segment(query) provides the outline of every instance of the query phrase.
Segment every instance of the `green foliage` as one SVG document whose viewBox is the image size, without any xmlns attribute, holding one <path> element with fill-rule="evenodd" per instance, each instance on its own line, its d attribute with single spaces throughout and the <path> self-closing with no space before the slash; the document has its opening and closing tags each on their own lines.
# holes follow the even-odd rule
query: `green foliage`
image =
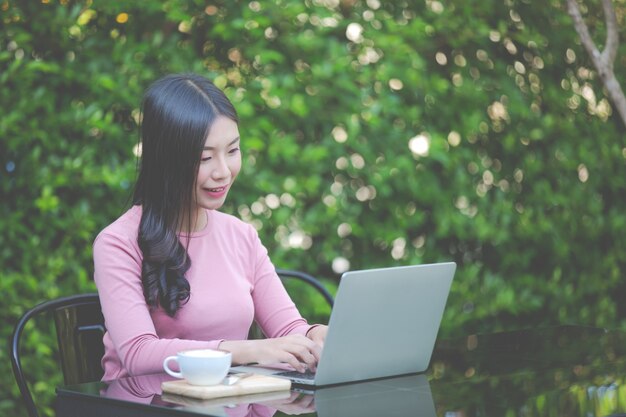
<svg viewBox="0 0 626 417">
<path fill-rule="evenodd" d="M 111 1 L 5 1 L 1 2 L 0 55 L 0 198 L 0 290 L 4 297 L 0 313 L 3 323 L 13 323 L 28 306 L 55 296 L 93 290 L 91 243 L 97 232 L 123 212 L 134 180 L 139 98 L 149 82 L 168 72 L 195 71 L 209 76 L 228 93 L 240 113 L 245 167 L 225 209 L 256 225 L 277 266 L 311 272 L 333 287 L 341 270 L 454 260 L 459 266 L 441 331 L 441 336 L 566 322 L 612 327 L 626 327 L 623 303 L 626 238 L 624 126 L 612 115 L 605 92 L 578 40 L 562 3 L 552 0 L 538 7 L 525 0 L 490 2 L 460 0 L 407 2 L 294 0 L 242 2 L 177 0 Z M 39 397 L 47 404 L 55 383 L 51 356 L 39 350 L 54 340 L 43 334 L 26 344 L 41 365 L 33 376 Z M 0 389 L 11 397 L 0 399 L 0 413 L 18 416 L 17 389 L 7 378 Z M 600 45 L 603 37 L 602 14 L 598 2 L 590 2 L 588 19 Z M 615 66 L 618 79 L 625 80 L 623 46 Z M 0 349 L 0 369 L 8 374 L 8 357 Z M 307 307 L 305 313 L 315 317 L 320 311 Z M 12 329 L 3 326 L 1 333 L 6 340 Z"/>
</svg>

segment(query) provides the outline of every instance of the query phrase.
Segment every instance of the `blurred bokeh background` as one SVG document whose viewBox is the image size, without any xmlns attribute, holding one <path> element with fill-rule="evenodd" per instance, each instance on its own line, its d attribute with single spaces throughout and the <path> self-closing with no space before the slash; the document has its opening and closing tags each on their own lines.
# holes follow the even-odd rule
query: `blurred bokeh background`
<svg viewBox="0 0 626 417">
<path fill-rule="evenodd" d="M 563 323 L 626 328 L 626 131 L 573 27 L 565 1 L 497 0 L 287 0 L 265 1 L 159 0 L 126 1 L 0 0 L 0 317 L 2 338 L 6 341 L 17 318 L 27 308 L 52 297 L 94 290 L 91 245 L 97 233 L 127 208 L 135 177 L 140 97 L 150 82 L 167 73 L 192 71 L 209 77 L 230 96 L 240 114 L 244 169 L 223 209 L 256 226 L 277 267 L 303 270 L 320 278 L 332 290 L 344 270 L 455 260 L 459 265 L 440 333 L 442 337 Z M 32 353 L 36 395 L 45 404 L 60 381 L 49 334 L 35 332 L 26 343 Z M 5 348 L 0 350 L 0 415 L 22 415 Z M 594 40 L 601 48 L 607 33 L 600 0 L 579 2 Z M 626 80 L 626 46 L 620 46 L 614 67 L 618 80 Z M 622 41 L 626 1 L 613 1 Z M 304 308 L 303 315 L 314 318 L 316 306 Z"/>
</svg>

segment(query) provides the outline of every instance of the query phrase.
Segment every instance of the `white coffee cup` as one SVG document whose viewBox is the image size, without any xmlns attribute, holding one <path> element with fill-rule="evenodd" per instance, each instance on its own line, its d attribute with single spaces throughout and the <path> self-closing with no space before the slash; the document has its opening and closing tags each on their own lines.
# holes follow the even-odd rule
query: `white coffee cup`
<svg viewBox="0 0 626 417">
<path fill-rule="evenodd" d="M 164 360 L 163 365 L 164 370 L 170 375 L 177 378 L 184 378 L 189 384 L 196 385 L 216 385 L 223 381 L 230 369 L 232 356 L 230 352 L 210 349 L 199 349 L 195 350 L 180 351 L 177 355 L 168 357 Z M 169 361 L 177 361 L 181 372 L 176 372 L 169 368 Z"/>
</svg>

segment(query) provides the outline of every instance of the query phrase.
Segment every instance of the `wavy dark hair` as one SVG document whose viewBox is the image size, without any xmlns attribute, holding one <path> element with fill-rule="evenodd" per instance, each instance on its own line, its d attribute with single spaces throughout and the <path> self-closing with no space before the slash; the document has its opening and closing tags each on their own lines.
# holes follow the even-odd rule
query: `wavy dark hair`
<svg viewBox="0 0 626 417">
<path fill-rule="evenodd" d="M 143 206 L 138 235 L 138 244 L 143 254 L 142 275 L 143 292 L 148 305 L 153 308 L 162 308 L 171 318 L 190 298 L 190 285 L 185 276 L 191 265 L 187 250 L 189 242 L 189 236 L 183 246 L 179 234 L 182 225 L 191 231 L 196 177 L 205 142 L 214 120 L 219 116 L 224 116 L 238 123 L 238 117 L 235 109 L 223 92 L 207 79 L 195 74 L 172 74 L 155 81 L 145 92 L 141 108 L 142 121 L 140 127 L 141 155 L 133 197 L 133 204 Z"/>
</svg>

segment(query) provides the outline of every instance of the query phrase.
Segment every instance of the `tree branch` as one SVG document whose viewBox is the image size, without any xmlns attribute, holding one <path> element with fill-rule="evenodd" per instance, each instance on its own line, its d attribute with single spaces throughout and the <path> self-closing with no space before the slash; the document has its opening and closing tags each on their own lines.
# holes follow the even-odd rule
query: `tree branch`
<svg viewBox="0 0 626 417">
<path fill-rule="evenodd" d="M 601 55 L 600 51 L 598 50 L 593 41 L 586 25 L 583 19 L 578 5 L 576 0 L 567 0 L 568 8 L 568 12 L 573 19 L 575 28 L 583 44 L 595 65 L 597 59 L 600 59 Z"/>
<path fill-rule="evenodd" d="M 605 45 L 602 56 L 604 62 L 612 71 L 613 67 L 613 64 L 615 60 L 619 44 L 617 21 L 615 11 L 612 4 L 612 0 L 602 0 L 602 3 L 606 22 L 607 36 Z"/>
<path fill-rule="evenodd" d="M 593 64 L 598 72 L 610 99 L 619 115 L 624 126 L 626 126 L 626 98 L 620 85 L 615 76 L 613 69 L 616 56 L 619 44 L 616 15 L 612 4 L 612 0 L 602 0 L 603 9 L 604 13 L 607 32 L 606 44 L 604 49 L 601 53 L 596 46 L 583 19 L 578 5 L 577 0 L 567 0 L 568 12 L 573 20 L 575 28 L 580 37 L 583 45 L 590 56 Z"/>
</svg>

